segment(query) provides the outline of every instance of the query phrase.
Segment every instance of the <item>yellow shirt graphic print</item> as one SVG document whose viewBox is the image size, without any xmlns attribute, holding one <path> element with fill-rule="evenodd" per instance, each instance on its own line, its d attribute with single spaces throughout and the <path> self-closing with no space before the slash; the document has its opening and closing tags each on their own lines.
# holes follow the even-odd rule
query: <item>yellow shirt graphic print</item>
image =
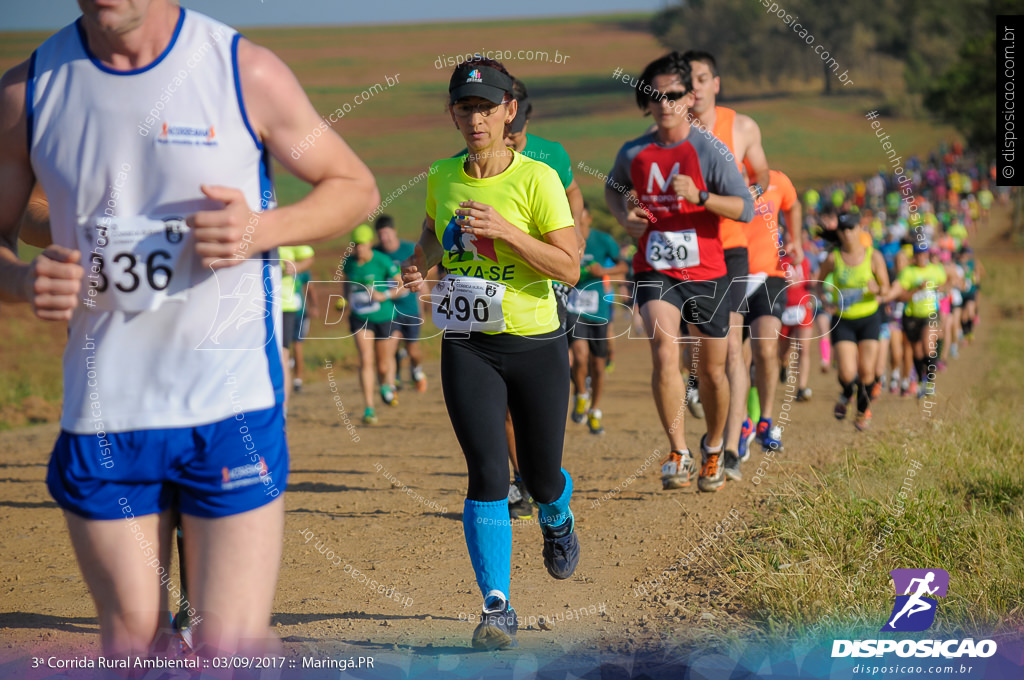
<svg viewBox="0 0 1024 680">
<path fill-rule="evenodd" d="M 476 278 L 504 284 L 506 288 L 502 306 L 506 333 L 527 336 L 546 333 L 558 329 L 557 308 L 550 280 L 532 268 L 503 241 L 476 237 L 463 233 L 455 218 L 461 202 L 472 201 L 492 206 L 506 221 L 537 239 L 552 231 L 573 226 L 573 219 L 563 187 L 556 172 L 545 164 L 516 153 L 511 164 L 501 175 L 479 179 L 468 176 L 463 167 L 465 156 L 441 160 L 434 163 L 428 178 L 426 212 L 435 221 L 435 234 L 444 251 L 442 264 L 451 276 Z"/>
</svg>

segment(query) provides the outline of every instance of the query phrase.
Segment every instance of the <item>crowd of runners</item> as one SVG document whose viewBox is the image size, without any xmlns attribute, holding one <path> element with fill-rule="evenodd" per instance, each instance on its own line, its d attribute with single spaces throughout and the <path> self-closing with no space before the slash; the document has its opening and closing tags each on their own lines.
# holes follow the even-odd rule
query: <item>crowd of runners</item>
<svg viewBox="0 0 1024 680">
<path fill-rule="evenodd" d="M 458 130 L 464 150 L 430 167 L 421 233 L 416 243 L 402 241 L 389 215 L 361 225 L 380 201 L 370 169 L 330 129 L 298 160 L 287 151 L 320 120 L 291 71 L 277 57 L 214 20 L 165 0 L 144 7 L 83 5 L 83 18 L 50 38 L 0 82 L 0 302 L 29 302 L 40 319 L 69 321 L 61 428 L 46 481 L 64 514 L 85 581 L 96 603 L 105 655 L 149 655 L 171 609 L 156 573 L 138 552 L 139 534 L 152 542 L 162 566 L 169 561 L 174 529 L 189 599 L 200 615 L 188 636 L 192 648 L 207 655 L 264 651 L 281 550 L 284 506 L 289 457 L 285 429 L 288 394 L 302 389 L 302 346 L 310 317 L 324 308 L 308 284 L 315 243 L 349 233 L 353 244 L 336 278 L 359 359 L 365 425 L 378 423 L 375 398 L 397 408 L 405 357 L 414 389 L 428 390 L 419 343 L 426 320 L 443 332 L 440 389 L 468 470 L 462 525 L 483 608 L 471 642 L 486 649 L 515 647 L 518 622 L 511 600 L 511 519 L 538 515 L 544 564 L 553 579 L 571 578 L 582 554 L 572 509 L 573 477 L 561 466 L 565 428 L 584 425 L 596 437 L 605 432 L 601 398 L 613 389 L 614 340 L 639 327 L 650 349 L 652 397 L 671 452 L 661 466 L 661 487 L 716 492 L 743 479 L 741 467 L 755 447 L 782 448 L 775 389 L 796 365 L 799 401 L 815 404 L 806 381 L 815 346 L 822 371 L 837 371 L 836 418 L 869 427 L 872 403 L 888 392 L 928 400 L 935 392 L 936 376 L 974 335 L 982 270 L 969 244 L 995 201 L 993 171 L 956 144 L 905 164 L 905 172 L 799 192 L 765 153 L 756 121 L 716 103 L 722 77 L 712 54 L 672 52 L 648 64 L 634 84 L 639 133 L 610 158 L 604 204 L 627 235 L 622 243 L 594 227 L 564 147 L 527 132 L 533 106 L 525 86 L 499 62 L 478 57 L 451 72 L 446 119 Z M 133 131 L 166 82 L 196 50 L 211 52 L 209 68 L 194 70 L 162 112 L 171 126 L 154 138 Z M 270 157 L 313 187 L 306 198 L 283 208 L 274 199 Z M 48 198 L 48 216 L 24 212 L 37 182 Z M 29 264 L 17 259 L 19 228 L 23 239 L 46 249 Z M 210 130 L 203 144 L 181 121 L 199 121 Z M 132 514 L 132 533 L 119 521 Z"/>
</svg>

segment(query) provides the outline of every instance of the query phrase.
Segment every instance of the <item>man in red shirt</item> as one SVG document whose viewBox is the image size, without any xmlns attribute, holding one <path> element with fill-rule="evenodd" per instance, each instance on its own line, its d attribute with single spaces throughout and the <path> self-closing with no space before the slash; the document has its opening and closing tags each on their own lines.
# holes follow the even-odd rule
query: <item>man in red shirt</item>
<svg viewBox="0 0 1024 680">
<path fill-rule="evenodd" d="M 689 109 L 694 102 L 690 65 L 675 51 L 649 64 L 638 83 L 633 79 L 638 107 L 654 118 L 656 129 L 622 146 L 604 191 L 609 209 L 628 232 L 639 241 L 634 263 L 637 302 L 651 345 L 653 364 L 652 386 L 658 413 L 672 448 L 662 468 L 663 489 L 687 487 L 698 466 L 687 448 L 682 425 L 685 389 L 679 369 L 681 324 L 688 323 L 691 336 L 697 339 L 698 372 L 708 431 L 701 440 L 702 465 L 697 487 L 704 491 L 717 491 L 725 482 L 721 461 L 729 395 L 725 367 L 729 326 L 728 279 L 719 231 L 720 217 L 748 221 L 753 217 L 753 199 L 729 153 L 710 132 L 691 127 Z M 635 188 L 639 201 L 631 203 L 629 192 Z"/>
</svg>

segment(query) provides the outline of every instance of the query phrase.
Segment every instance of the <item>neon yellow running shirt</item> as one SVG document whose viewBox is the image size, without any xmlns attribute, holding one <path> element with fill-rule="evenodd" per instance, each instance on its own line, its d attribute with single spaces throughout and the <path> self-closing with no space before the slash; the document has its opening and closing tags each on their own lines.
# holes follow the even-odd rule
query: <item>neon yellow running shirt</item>
<svg viewBox="0 0 1024 680">
<path fill-rule="evenodd" d="M 924 286 L 913 294 L 911 300 L 906 303 L 903 315 L 918 318 L 925 318 L 938 312 L 938 288 L 946 282 L 947 276 L 943 266 L 936 263 L 930 263 L 923 267 L 911 265 L 904 268 L 898 275 L 898 282 L 903 289 L 909 291 L 913 290 L 919 286 Z"/>
<path fill-rule="evenodd" d="M 477 179 L 467 175 L 463 167 L 464 156 L 435 161 L 429 174 L 425 212 L 435 221 L 435 233 L 444 250 L 442 265 L 452 277 L 469 277 L 506 285 L 502 307 L 506 333 L 523 336 L 543 334 L 559 329 L 556 303 L 550 280 L 532 268 L 503 241 L 463 234 L 455 219 L 460 202 L 471 200 L 492 206 L 506 221 L 537 239 L 550 232 L 573 227 L 574 223 L 564 189 L 557 173 L 547 165 L 516 152 L 510 166 L 498 176 Z"/>
<path fill-rule="evenodd" d="M 864 258 L 858 265 L 854 266 L 847 265 L 843 260 L 841 252 L 837 249 L 833 251 L 835 264 L 834 279 L 835 286 L 839 289 L 841 296 L 839 303 L 839 311 L 842 318 L 851 320 L 865 318 L 875 313 L 878 308 L 878 303 L 874 293 L 869 292 L 867 288 L 868 284 L 874 277 L 872 269 L 873 248 L 865 248 Z"/>
<path fill-rule="evenodd" d="M 298 312 L 302 306 L 301 292 L 296 284 L 296 279 L 293 275 L 283 274 L 281 291 L 282 305 L 282 312 Z M 287 260 L 295 263 L 314 256 L 314 248 L 304 245 L 302 246 L 279 246 L 278 251 L 278 257 L 283 261 Z"/>
</svg>

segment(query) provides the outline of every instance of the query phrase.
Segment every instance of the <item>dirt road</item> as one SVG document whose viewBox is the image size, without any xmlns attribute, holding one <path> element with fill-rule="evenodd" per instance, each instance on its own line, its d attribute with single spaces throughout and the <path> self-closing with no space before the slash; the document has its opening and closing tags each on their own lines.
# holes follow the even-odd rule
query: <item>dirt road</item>
<svg viewBox="0 0 1024 680">
<path fill-rule="evenodd" d="M 992 325 L 987 318 L 976 341 L 940 377 L 933 417 L 923 419 L 918 401 L 885 394 L 875 406 L 873 432 L 856 433 L 851 420 L 838 424 L 830 414 L 837 391 L 834 373 L 819 373 L 817 343 L 812 343 L 812 402 L 791 404 L 791 423 L 784 433 L 785 448 L 764 470 L 759 486 L 750 482 L 763 459 L 757 450 L 745 466 L 743 483 L 728 482 L 718 494 L 700 494 L 693 490 L 662 492 L 658 475 L 666 444 L 649 391 L 649 348 L 645 339 L 620 339 L 604 405 L 606 435 L 592 437 L 583 426 L 568 422 L 564 462 L 575 478 L 574 506 L 582 548 L 581 564 L 571 581 L 553 581 L 543 568 L 539 527 L 534 523 L 517 524 L 513 533 L 512 601 L 522 620 L 518 652 L 475 653 L 468 646 L 480 600 L 463 539 L 461 515 L 466 486 L 464 462 L 444 410 L 436 363 L 427 367 L 430 389 L 422 395 L 405 389 L 396 408 L 379 407 L 380 424 L 370 428 L 358 423 L 361 406 L 354 374 L 335 364 L 296 396 L 289 417 L 291 460 L 283 559 L 272 623 L 289 656 L 303 658 L 374 656 L 376 669 L 390 663 L 411 676 L 418 669 L 470 677 L 486 669 L 572 668 L 577 675 L 611 657 L 623 659 L 636 649 L 651 648 L 685 628 L 727 626 L 737 613 L 728 586 L 715 576 L 717 543 L 711 542 L 696 564 L 674 575 L 671 601 L 654 587 L 640 588 L 688 553 L 723 520 L 727 535 L 756 520 L 778 478 L 832 462 L 847 444 L 868 451 L 879 434 L 897 427 L 932 427 L 963 404 L 973 378 L 986 363 L 984 346 Z M 92 603 L 77 568 L 60 512 L 43 484 L 49 452 L 58 430 L 53 424 L 0 433 L 0 560 L 4 598 L 0 620 L 6 661 L 41 651 L 48 655 L 98 651 L 98 629 Z M 695 451 L 703 423 L 687 418 L 687 441 Z M 796 386 L 780 385 L 780 404 Z M 331 373 L 340 401 L 335 401 L 327 373 Z"/>
</svg>

